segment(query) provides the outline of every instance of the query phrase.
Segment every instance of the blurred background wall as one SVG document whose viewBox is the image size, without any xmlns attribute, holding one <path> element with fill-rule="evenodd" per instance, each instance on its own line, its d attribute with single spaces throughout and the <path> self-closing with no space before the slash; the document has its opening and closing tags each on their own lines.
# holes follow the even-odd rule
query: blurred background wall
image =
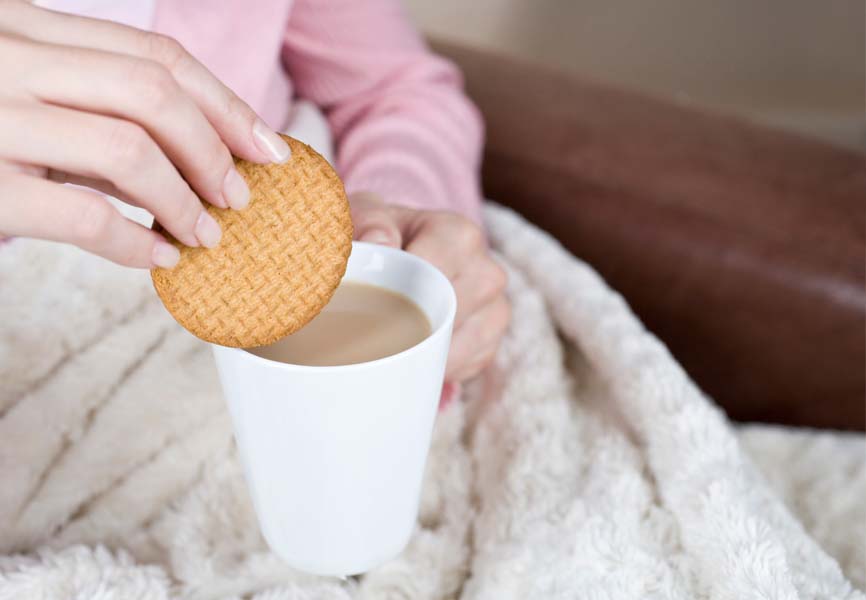
<svg viewBox="0 0 866 600">
<path fill-rule="evenodd" d="M 704 107 L 729 112 L 850 147 L 866 149 L 866 2 L 860 0 L 595 0 L 405 0 L 411 15 L 426 33 L 437 38 L 476 45 L 573 72 L 579 76 L 597 79 Z"/>
</svg>

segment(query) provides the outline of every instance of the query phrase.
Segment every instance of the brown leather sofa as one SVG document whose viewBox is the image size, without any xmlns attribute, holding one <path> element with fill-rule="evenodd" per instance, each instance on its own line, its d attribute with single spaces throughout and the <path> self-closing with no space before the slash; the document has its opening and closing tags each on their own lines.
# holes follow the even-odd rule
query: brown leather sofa
<svg viewBox="0 0 866 600">
<path fill-rule="evenodd" d="M 463 69 L 468 91 L 486 118 L 488 139 L 482 168 L 485 195 L 509 206 L 554 235 L 575 254 L 592 264 L 626 298 L 651 330 L 664 340 L 689 373 L 734 419 L 860 430 L 866 425 L 866 286 L 863 267 L 866 254 L 866 158 L 859 153 L 584 81 L 463 46 L 433 45 Z"/>
</svg>

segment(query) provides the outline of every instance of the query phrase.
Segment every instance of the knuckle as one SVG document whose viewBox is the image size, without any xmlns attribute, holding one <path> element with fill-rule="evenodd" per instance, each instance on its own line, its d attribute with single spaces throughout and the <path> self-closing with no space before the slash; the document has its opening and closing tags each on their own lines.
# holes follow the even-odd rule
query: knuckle
<svg viewBox="0 0 866 600">
<path fill-rule="evenodd" d="M 235 167 L 229 151 L 217 137 L 213 143 L 209 144 L 204 156 L 205 172 L 209 180 L 209 184 L 215 193 L 220 193 L 226 176 L 230 169 Z"/>
<path fill-rule="evenodd" d="M 493 318 L 496 331 L 503 333 L 507 328 L 511 320 L 512 311 L 510 302 L 503 298 L 497 305 Z"/>
<path fill-rule="evenodd" d="M 182 44 L 172 37 L 166 35 L 148 32 L 143 32 L 144 55 L 160 63 L 169 69 L 174 69 L 181 61 L 185 60 L 187 53 Z"/>
<path fill-rule="evenodd" d="M 167 68 L 156 62 L 142 60 L 137 62 L 131 81 L 136 89 L 135 97 L 150 110 L 158 112 L 178 99 L 180 88 Z"/>
<path fill-rule="evenodd" d="M 506 289 L 508 281 L 508 277 L 506 272 L 500 265 L 493 261 L 491 261 L 491 265 L 490 272 L 488 276 L 493 295 L 501 295 Z"/>
<path fill-rule="evenodd" d="M 129 243 L 117 251 L 114 261 L 121 265 L 134 267 L 148 264 L 150 262 L 145 250 L 135 245 Z"/>
<path fill-rule="evenodd" d="M 496 356 L 497 347 L 492 347 L 483 353 L 478 360 L 477 364 L 474 370 L 476 374 L 480 372 L 488 367 L 493 363 Z"/>
<path fill-rule="evenodd" d="M 479 274 L 478 281 L 478 291 L 476 292 L 480 300 L 486 302 L 490 302 L 498 297 L 503 295 L 507 282 L 507 277 L 505 272 L 499 265 L 487 257 L 484 266 Z"/>
<path fill-rule="evenodd" d="M 224 88 L 222 95 L 223 99 L 221 103 L 224 115 L 230 122 L 239 121 L 249 121 L 250 126 L 255 118 L 254 114 L 245 102 L 232 92 Z"/>
<path fill-rule="evenodd" d="M 160 213 L 160 221 L 167 227 L 180 231 L 193 231 L 196 222 L 202 210 L 199 200 L 191 193 L 191 192 L 185 195 L 181 195 L 176 199 L 169 199 L 164 205 Z"/>
<path fill-rule="evenodd" d="M 482 246 L 484 241 L 484 237 L 479 227 L 469 220 L 459 215 L 450 215 L 450 226 L 453 230 L 455 238 L 462 248 L 467 249 L 476 249 Z"/>
<path fill-rule="evenodd" d="M 495 357 L 495 350 L 486 350 L 484 352 L 472 357 L 460 370 L 457 376 L 458 380 L 465 381 L 471 379 L 478 375 L 492 363 Z"/>
<path fill-rule="evenodd" d="M 226 93 L 224 99 L 224 111 L 227 116 L 236 116 L 243 113 L 243 102 L 236 96 L 230 93 Z"/>
<path fill-rule="evenodd" d="M 88 196 L 75 216 L 72 223 L 71 232 L 76 242 L 91 246 L 96 245 L 107 237 L 114 218 L 114 210 L 109 204 L 98 197 L 92 197 Z"/>
<path fill-rule="evenodd" d="M 150 150 L 149 137 L 141 126 L 127 121 L 116 121 L 105 135 L 106 139 L 106 150 L 105 154 L 112 170 L 124 173 L 133 173 L 141 168 L 140 163 L 146 159 Z"/>
</svg>

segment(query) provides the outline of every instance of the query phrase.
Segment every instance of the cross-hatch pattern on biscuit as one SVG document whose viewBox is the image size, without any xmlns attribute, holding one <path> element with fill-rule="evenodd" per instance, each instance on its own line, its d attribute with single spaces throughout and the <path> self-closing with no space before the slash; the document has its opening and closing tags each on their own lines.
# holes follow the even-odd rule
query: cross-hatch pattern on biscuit
<svg viewBox="0 0 866 600">
<path fill-rule="evenodd" d="M 169 310 L 181 324 L 202 339 L 228 346 L 254 346 L 270 343 L 302 327 L 324 307 L 343 275 L 351 248 L 352 227 L 348 203 L 340 180 L 323 158 L 301 143 L 287 138 L 294 154 L 286 165 L 256 165 L 237 160 L 238 169 L 247 181 L 251 191 L 251 205 L 244 211 L 207 208 L 223 227 L 223 241 L 214 249 L 181 247 L 182 257 L 179 266 L 170 271 L 159 269 L 153 271 L 154 285 Z"/>
</svg>

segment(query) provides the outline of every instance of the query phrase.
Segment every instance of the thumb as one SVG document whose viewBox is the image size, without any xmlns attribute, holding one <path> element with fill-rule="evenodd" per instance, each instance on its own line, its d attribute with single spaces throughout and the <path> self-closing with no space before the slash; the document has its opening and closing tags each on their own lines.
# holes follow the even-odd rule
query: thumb
<svg viewBox="0 0 866 600">
<path fill-rule="evenodd" d="M 391 208 L 380 202 L 368 202 L 360 201 L 351 203 L 353 224 L 355 232 L 354 236 L 356 240 L 378 244 L 396 248 L 400 248 L 402 244 L 402 236 L 399 222 L 397 216 Z"/>
</svg>

